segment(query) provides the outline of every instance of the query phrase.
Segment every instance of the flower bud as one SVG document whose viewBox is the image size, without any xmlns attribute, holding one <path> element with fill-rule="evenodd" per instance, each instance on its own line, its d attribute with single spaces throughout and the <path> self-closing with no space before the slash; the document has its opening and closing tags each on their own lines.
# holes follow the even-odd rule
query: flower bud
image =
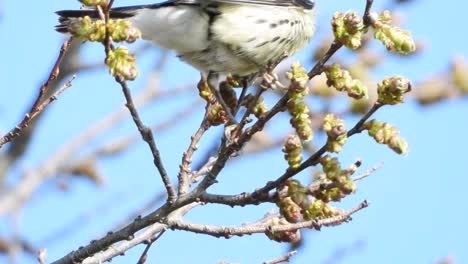
<svg viewBox="0 0 468 264">
<path fill-rule="evenodd" d="M 210 125 L 215 126 L 221 125 L 226 123 L 229 119 L 228 115 L 227 115 L 226 111 L 221 104 L 217 103 L 213 103 L 215 104 L 210 104 L 208 110 L 207 119 L 210 123 Z"/>
<path fill-rule="evenodd" d="M 326 133 L 328 137 L 327 140 L 327 150 L 331 152 L 335 152 L 336 153 L 341 151 L 342 147 L 346 142 L 347 138 L 347 135 L 344 121 L 336 117 L 332 114 L 327 114 L 324 119 L 323 129 Z"/>
<path fill-rule="evenodd" d="M 400 28 L 389 25 L 391 21 L 391 15 L 389 11 L 384 11 L 379 17 L 372 25 L 374 29 L 374 38 L 379 40 L 386 46 L 387 50 L 400 54 L 405 55 L 416 52 L 416 44 L 411 36 L 410 32 L 400 29 Z"/>
<path fill-rule="evenodd" d="M 339 12 L 335 13 L 333 17 L 331 22 L 334 34 L 336 40 L 347 47 L 354 50 L 359 48 L 362 44 L 361 40 L 362 36 L 362 32 L 365 27 L 362 18 L 354 11 L 349 11 L 345 14 Z"/>
<path fill-rule="evenodd" d="M 294 134 L 295 135 L 289 135 L 286 140 L 282 149 L 282 150 L 285 154 L 284 156 L 290 167 L 294 169 L 299 167 L 301 163 L 302 159 L 302 144 L 298 136 Z"/>
<path fill-rule="evenodd" d="M 403 103 L 404 100 L 403 95 L 411 90 L 411 84 L 409 80 L 403 77 L 399 76 L 394 76 L 392 77 L 388 77 L 384 79 L 379 83 L 377 88 L 378 96 L 378 101 L 383 104 L 395 105 L 396 104 Z"/>
<path fill-rule="evenodd" d="M 364 124 L 364 128 L 368 130 L 368 134 L 375 139 L 377 143 L 383 144 L 387 145 L 398 154 L 406 154 L 408 151 L 408 145 L 406 141 L 398 135 L 399 131 L 394 127 L 387 123 L 379 122 L 374 119 Z"/>
<path fill-rule="evenodd" d="M 130 53 L 126 47 L 122 46 L 112 51 L 109 51 L 108 55 L 106 59 L 106 64 L 109 68 L 111 76 L 120 76 L 127 80 L 134 80 L 138 75 L 138 70 L 135 63 L 136 61 L 136 57 Z"/>
<path fill-rule="evenodd" d="M 300 230 L 283 231 L 275 232 L 268 230 L 265 233 L 268 238 L 275 241 L 280 242 L 298 243 L 301 239 L 301 235 Z M 286 220 L 282 219 L 280 219 L 276 217 L 271 220 L 270 225 L 273 226 L 285 225 L 289 224 Z"/>
<path fill-rule="evenodd" d="M 367 97 L 368 91 L 366 87 L 357 79 L 353 79 L 351 75 L 348 70 L 341 69 L 340 65 L 335 63 L 329 66 L 325 66 L 324 70 L 327 77 L 327 85 L 335 87 L 339 91 L 346 91 L 350 97 L 355 99 L 359 99 Z"/>
</svg>

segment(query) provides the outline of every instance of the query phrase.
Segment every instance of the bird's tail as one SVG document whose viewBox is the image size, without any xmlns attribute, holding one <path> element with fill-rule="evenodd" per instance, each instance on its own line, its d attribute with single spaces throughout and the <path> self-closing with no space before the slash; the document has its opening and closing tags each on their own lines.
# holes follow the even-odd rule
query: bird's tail
<svg viewBox="0 0 468 264">
<path fill-rule="evenodd" d="M 82 17 L 88 16 L 93 19 L 98 19 L 99 15 L 98 11 L 94 9 L 87 10 L 65 10 L 57 11 L 56 14 L 59 15 L 59 24 L 55 26 L 55 30 L 62 33 L 69 33 L 69 28 L 70 22 L 74 19 Z M 135 15 L 136 9 L 134 8 L 116 8 L 110 10 L 110 17 L 114 19 L 122 19 L 129 18 Z"/>
</svg>

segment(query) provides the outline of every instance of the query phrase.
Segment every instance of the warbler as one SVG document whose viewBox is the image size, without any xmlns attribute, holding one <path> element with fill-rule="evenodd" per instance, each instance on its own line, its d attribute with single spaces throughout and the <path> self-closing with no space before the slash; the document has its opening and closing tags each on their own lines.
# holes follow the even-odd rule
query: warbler
<svg viewBox="0 0 468 264">
<path fill-rule="evenodd" d="M 128 20 L 141 31 L 143 39 L 150 40 L 161 47 L 175 51 L 181 59 L 203 72 L 212 74 L 227 73 L 240 76 L 247 76 L 257 72 L 270 63 L 274 63 L 284 57 L 290 56 L 302 48 L 309 42 L 315 31 L 315 14 L 314 3 L 310 0 L 171 0 L 162 3 L 112 8 L 109 13 L 111 18 Z M 63 33 L 69 32 L 70 26 L 73 21 L 80 17 L 88 16 L 96 20 L 99 16 L 97 10 L 64 10 L 56 12 L 60 17 L 56 30 Z"/>
</svg>

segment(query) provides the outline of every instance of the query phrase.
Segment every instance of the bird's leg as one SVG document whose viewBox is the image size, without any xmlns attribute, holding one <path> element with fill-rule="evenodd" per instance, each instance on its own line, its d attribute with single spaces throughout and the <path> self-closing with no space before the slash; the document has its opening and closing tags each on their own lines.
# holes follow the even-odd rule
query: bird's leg
<svg viewBox="0 0 468 264">
<path fill-rule="evenodd" d="M 207 79 L 208 85 L 212 93 L 215 95 L 216 99 L 221 105 L 225 111 L 229 119 L 228 123 L 226 125 L 238 124 L 237 123 L 237 122 L 231 110 L 223 99 L 218 89 L 217 89 L 219 77 L 218 73 L 210 71 L 208 74 Z"/>
</svg>

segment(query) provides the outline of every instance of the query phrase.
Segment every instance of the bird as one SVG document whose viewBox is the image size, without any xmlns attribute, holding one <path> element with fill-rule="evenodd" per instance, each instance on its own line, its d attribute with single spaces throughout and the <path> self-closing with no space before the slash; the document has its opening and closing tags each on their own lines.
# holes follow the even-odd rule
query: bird
<svg viewBox="0 0 468 264">
<path fill-rule="evenodd" d="M 292 55 L 306 46 L 314 34 L 316 16 L 314 0 L 170 0 L 160 3 L 111 8 L 110 13 L 110 19 L 125 19 L 141 31 L 143 39 L 148 40 L 163 48 L 175 51 L 181 59 L 200 71 L 212 76 L 220 74 L 230 74 L 238 76 L 248 76 L 258 72 L 271 63 L 275 63 L 284 58 Z M 63 10 L 55 12 L 59 15 L 60 24 L 55 27 L 57 31 L 63 33 L 69 33 L 70 25 L 73 21 L 81 17 L 88 16 L 93 19 L 99 19 L 98 10 L 87 9 L 83 10 Z"/>
</svg>

